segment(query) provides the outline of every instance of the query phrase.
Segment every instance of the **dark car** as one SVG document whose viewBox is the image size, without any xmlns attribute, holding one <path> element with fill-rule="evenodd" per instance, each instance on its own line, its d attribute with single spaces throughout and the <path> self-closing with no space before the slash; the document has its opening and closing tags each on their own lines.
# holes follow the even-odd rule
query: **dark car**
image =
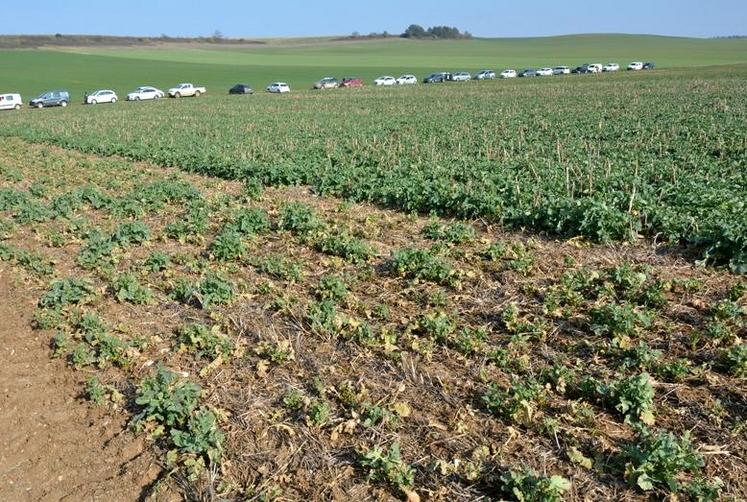
<svg viewBox="0 0 747 502">
<path fill-rule="evenodd" d="M 229 90 L 229 94 L 240 95 L 253 94 L 253 90 L 250 85 L 244 84 L 237 84 Z"/>
<path fill-rule="evenodd" d="M 518 74 L 519 77 L 534 77 L 537 75 L 536 70 L 532 69 L 525 69 Z"/>
<path fill-rule="evenodd" d="M 69 104 L 70 100 L 69 93 L 63 90 L 52 91 L 46 92 L 33 99 L 29 102 L 29 106 L 38 108 L 58 106 L 65 107 Z"/>
<path fill-rule="evenodd" d="M 642 66 L 643 70 L 652 70 L 655 68 L 655 64 L 652 62 L 647 62 Z"/>
<path fill-rule="evenodd" d="M 436 72 L 438 73 L 433 73 L 424 78 L 423 82 L 427 84 L 430 83 L 443 83 L 451 80 L 452 78 L 451 74 L 447 72 Z"/>
<path fill-rule="evenodd" d="M 339 87 L 344 88 L 348 88 L 363 87 L 365 82 L 360 78 L 354 77 L 347 77 L 342 79 L 341 84 L 340 82 Z"/>
</svg>

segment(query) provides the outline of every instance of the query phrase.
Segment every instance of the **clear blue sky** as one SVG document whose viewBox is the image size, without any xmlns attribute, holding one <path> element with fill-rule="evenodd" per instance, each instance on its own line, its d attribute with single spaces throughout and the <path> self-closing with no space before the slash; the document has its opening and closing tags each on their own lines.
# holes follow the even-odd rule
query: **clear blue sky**
<svg viewBox="0 0 747 502">
<path fill-rule="evenodd" d="M 227 37 L 264 37 L 349 34 L 354 31 L 364 33 L 385 31 L 399 33 L 412 22 L 426 26 L 446 24 L 486 37 L 508 37 L 600 32 L 658 34 L 701 37 L 731 35 L 747 35 L 747 0 L 527 0 L 518 2 L 509 0 L 471 0 L 467 1 L 429 0 L 280 0 L 127 0 L 120 2 L 80 0 L 39 0 L 6 2 L 8 22 L 0 31 L 7 34 L 39 33 L 137 35 L 208 36 L 218 29 Z"/>
</svg>

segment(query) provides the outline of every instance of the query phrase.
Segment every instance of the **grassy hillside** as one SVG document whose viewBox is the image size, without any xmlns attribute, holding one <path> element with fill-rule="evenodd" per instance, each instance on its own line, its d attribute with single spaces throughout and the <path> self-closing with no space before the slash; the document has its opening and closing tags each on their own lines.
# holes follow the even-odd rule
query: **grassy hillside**
<svg viewBox="0 0 747 502">
<path fill-rule="evenodd" d="M 300 40 L 297 44 L 272 42 L 254 47 L 225 47 L 206 44 L 198 48 L 176 44 L 158 47 L 100 48 L 93 47 L 35 50 L 0 50 L 0 65 L 5 71 L 1 92 L 19 91 L 25 98 L 51 88 L 68 88 L 77 98 L 86 90 L 108 86 L 123 94 L 136 85 L 146 84 L 167 87 L 180 81 L 192 80 L 222 92 L 235 82 L 247 82 L 259 88 L 274 80 L 286 80 L 295 88 L 306 88 L 322 75 L 357 75 L 370 80 L 381 74 L 413 72 L 420 76 L 436 70 L 478 70 L 483 68 L 532 67 L 561 64 L 574 65 L 592 61 L 616 61 L 624 65 L 631 60 L 653 60 L 662 68 L 747 63 L 747 40 L 709 40 L 637 35 L 578 35 L 574 36 L 520 39 L 479 39 L 467 41 L 412 41 L 399 39 L 351 42 L 311 42 Z"/>
</svg>

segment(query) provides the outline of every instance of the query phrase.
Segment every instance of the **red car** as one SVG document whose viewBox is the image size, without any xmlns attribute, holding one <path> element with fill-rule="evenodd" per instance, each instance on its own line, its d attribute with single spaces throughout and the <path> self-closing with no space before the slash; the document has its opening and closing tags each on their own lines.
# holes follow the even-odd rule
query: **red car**
<svg viewBox="0 0 747 502">
<path fill-rule="evenodd" d="M 349 88 L 358 87 L 363 87 L 364 83 L 362 79 L 358 78 L 344 78 L 340 84 L 339 83 L 339 87 L 345 87 Z"/>
</svg>

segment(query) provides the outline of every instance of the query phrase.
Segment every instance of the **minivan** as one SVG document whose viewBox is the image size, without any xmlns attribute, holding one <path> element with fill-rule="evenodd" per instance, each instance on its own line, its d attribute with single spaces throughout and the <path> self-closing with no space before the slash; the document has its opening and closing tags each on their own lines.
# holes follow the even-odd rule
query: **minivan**
<svg viewBox="0 0 747 502">
<path fill-rule="evenodd" d="M 22 98 L 20 94 L 14 93 L 9 94 L 0 94 L 0 110 L 8 110 L 12 109 L 15 110 L 19 110 L 22 106 Z"/>
<path fill-rule="evenodd" d="M 66 107 L 69 103 L 70 100 L 68 92 L 63 90 L 52 91 L 46 92 L 35 98 L 30 101 L 29 106 L 39 108 L 57 106 Z"/>
</svg>

